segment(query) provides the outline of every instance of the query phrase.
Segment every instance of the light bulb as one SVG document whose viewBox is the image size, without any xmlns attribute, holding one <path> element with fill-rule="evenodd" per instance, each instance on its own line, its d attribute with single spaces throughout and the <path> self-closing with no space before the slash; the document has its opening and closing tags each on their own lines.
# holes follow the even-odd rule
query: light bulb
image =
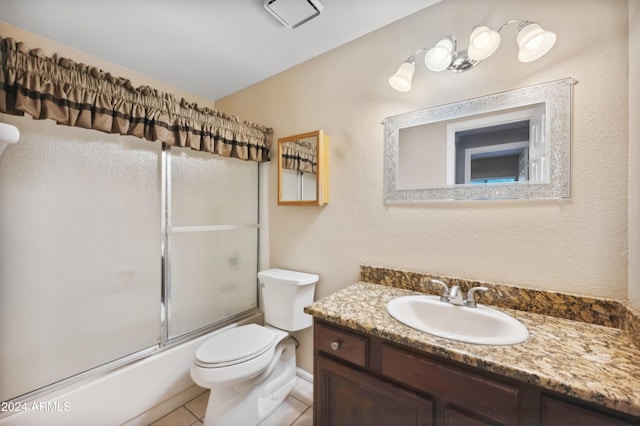
<svg viewBox="0 0 640 426">
<path fill-rule="evenodd" d="M 543 34 L 539 34 L 527 42 L 525 43 L 524 48 L 530 50 L 537 49 L 542 43 L 544 39 L 544 35 Z"/>
<path fill-rule="evenodd" d="M 482 60 L 487 58 L 493 54 L 496 51 L 500 44 L 501 39 L 499 33 L 485 26 L 476 26 L 470 36 L 469 41 L 468 56 L 473 60 Z"/>
<path fill-rule="evenodd" d="M 554 46 L 556 39 L 556 34 L 552 32 L 543 30 L 538 24 L 533 23 L 529 23 L 519 30 L 517 37 L 517 43 L 519 47 L 519 52 L 518 57 L 521 62 L 531 62 L 543 56 Z"/>
<path fill-rule="evenodd" d="M 485 31 L 483 31 L 474 38 L 471 42 L 472 45 L 476 48 L 481 49 L 485 48 L 488 44 L 490 39 L 490 35 Z"/>
<path fill-rule="evenodd" d="M 453 40 L 449 37 L 446 37 L 437 42 L 436 45 L 427 51 L 424 59 L 426 67 L 432 71 L 439 72 L 448 68 L 451 63 L 454 46 Z"/>
<path fill-rule="evenodd" d="M 400 66 L 394 75 L 389 78 L 389 84 L 396 90 L 403 92 L 408 92 L 410 89 L 411 91 L 412 79 L 415 72 L 415 66 L 412 58 L 399 65 Z"/>
</svg>

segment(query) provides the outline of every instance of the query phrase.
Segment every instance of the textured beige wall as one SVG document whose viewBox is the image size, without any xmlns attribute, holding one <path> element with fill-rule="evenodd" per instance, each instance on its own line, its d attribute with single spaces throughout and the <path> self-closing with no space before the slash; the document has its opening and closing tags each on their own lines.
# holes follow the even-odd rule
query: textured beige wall
<svg viewBox="0 0 640 426">
<path fill-rule="evenodd" d="M 629 76 L 635 76 L 629 79 L 629 299 L 633 305 L 640 309 L 640 83 L 637 77 L 640 73 L 640 0 L 629 0 Z"/>
<path fill-rule="evenodd" d="M 626 0 L 482 0 L 445 0 L 440 3 L 217 102 L 220 110 L 274 127 L 276 138 L 321 128 L 330 136 L 331 200 L 325 208 L 276 206 L 276 163 L 272 162 L 269 167 L 270 266 L 320 273 L 321 278 L 315 295 L 319 299 L 358 280 L 360 264 L 402 268 L 625 300 L 628 296 L 627 280 L 628 98 L 628 4 Z M 572 199 L 547 201 L 436 202 L 416 205 L 384 205 L 383 200 L 383 130 L 381 122 L 386 116 L 567 77 L 576 78 L 573 124 Z M 555 48 L 541 60 L 528 64 L 518 63 L 514 25 L 502 31 L 503 43 L 495 55 L 467 73 L 431 73 L 418 64 L 412 92 L 403 94 L 390 89 L 386 80 L 409 54 L 452 32 L 464 48 L 473 26 L 482 22 L 494 28 L 513 18 L 534 20 L 559 35 Z M 300 332 L 299 366 L 311 371 L 311 331 Z"/>
</svg>

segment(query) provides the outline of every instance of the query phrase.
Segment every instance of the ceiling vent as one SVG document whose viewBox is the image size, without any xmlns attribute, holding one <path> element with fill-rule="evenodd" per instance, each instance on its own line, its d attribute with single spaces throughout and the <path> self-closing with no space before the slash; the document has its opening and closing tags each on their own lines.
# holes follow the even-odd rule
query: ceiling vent
<svg viewBox="0 0 640 426">
<path fill-rule="evenodd" d="M 323 7 L 319 0 L 264 0 L 264 7 L 277 19 L 284 25 L 289 28 L 293 29 L 314 18 L 321 14 Z"/>
</svg>

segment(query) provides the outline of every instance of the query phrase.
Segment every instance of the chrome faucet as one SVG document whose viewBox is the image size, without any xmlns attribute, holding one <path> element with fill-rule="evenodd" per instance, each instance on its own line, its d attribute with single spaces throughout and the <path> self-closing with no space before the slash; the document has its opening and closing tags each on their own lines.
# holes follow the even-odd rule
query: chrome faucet
<svg viewBox="0 0 640 426">
<path fill-rule="evenodd" d="M 473 308 L 477 307 L 475 299 L 475 291 L 487 291 L 488 287 L 475 287 L 469 290 L 467 294 L 466 301 L 463 297 L 459 286 L 453 286 L 450 290 L 445 282 L 435 279 L 431 279 L 430 282 L 434 284 L 440 285 L 443 289 L 440 297 L 440 301 L 459 306 L 465 306 Z"/>
<path fill-rule="evenodd" d="M 449 289 L 446 283 L 436 279 L 431 279 L 430 281 L 431 283 L 440 285 L 443 289 L 440 297 L 440 301 L 444 302 L 448 302 L 449 300 Z"/>
<path fill-rule="evenodd" d="M 450 289 L 449 293 L 448 302 L 454 305 L 463 306 L 465 305 L 464 299 L 463 299 L 461 290 L 460 290 L 459 286 L 454 286 Z"/>
<path fill-rule="evenodd" d="M 476 291 L 486 291 L 489 289 L 486 287 L 474 287 L 468 291 L 466 300 L 464 301 L 465 306 L 473 308 L 477 307 L 477 306 L 474 295 Z"/>
</svg>

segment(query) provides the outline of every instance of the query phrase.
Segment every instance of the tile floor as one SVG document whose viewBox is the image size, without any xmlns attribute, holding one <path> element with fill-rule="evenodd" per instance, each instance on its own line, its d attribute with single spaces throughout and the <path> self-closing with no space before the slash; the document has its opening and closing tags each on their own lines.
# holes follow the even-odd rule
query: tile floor
<svg viewBox="0 0 640 426">
<path fill-rule="evenodd" d="M 271 415 L 261 422 L 259 426 L 311 426 L 313 423 L 313 409 L 312 405 L 313 397 L 313 387 L 311 383 L 298 377 L 296 386 L 288 398 Z M 205 414 L 207 401 L 209 396 L 209 391 L 207 391 L 153 423 L 149 426 L 196 426 L 201 425 Z"/>
</svg>

